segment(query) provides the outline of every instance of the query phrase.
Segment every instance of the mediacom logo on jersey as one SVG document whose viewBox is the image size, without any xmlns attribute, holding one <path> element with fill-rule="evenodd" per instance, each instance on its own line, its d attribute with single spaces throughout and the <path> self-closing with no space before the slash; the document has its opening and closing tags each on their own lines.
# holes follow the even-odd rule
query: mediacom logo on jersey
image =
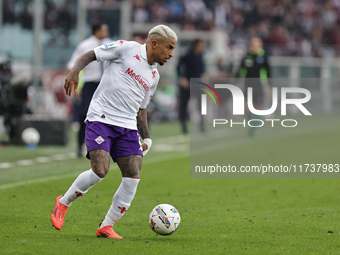
<svg viewBox="0 0 340 255">
<path fill-rule="evenodd" d="M 134 79 L 143 87 L 146 92 L 149 91 L 149 87 L 142 77 L 141 75 L 137 75 L 132 69 L 128 68 L 125 73 L 126 73 L 132 77 Z"/>
</svg>

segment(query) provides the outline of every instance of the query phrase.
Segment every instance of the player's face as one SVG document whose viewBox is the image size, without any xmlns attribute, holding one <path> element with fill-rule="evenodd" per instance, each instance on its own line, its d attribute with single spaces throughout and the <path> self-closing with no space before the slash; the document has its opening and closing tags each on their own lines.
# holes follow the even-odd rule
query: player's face
<svg viewBox="0 0 340 255">
<path fill-rule="evenodd" d="M 256 52 L 260 49 L 262 48 L 262 40 L 258 38 L 252 38 L 250 44 L 250 48 L 255 52 Z"/>
<path fill-rule="evenodd" d="M 108 26 L 105 24 L 103 24 L 100 29 L 99 32 L 99 38 L 102 39 L 106 38 L 107 37 L 109 32 L 108 30 Z"/>
<path fill-rule="evenodd" d="M 154 52 L 155 54 L 155 62 L 159 63 L 160 65 L 164 65 L 168 60 L 174 56 L 174 50 L 176 45 L 176 41 L 174 39 L 170 38 L 166 39 L 168 40 L 163 40 L 160 42 L 158 42 L 157 46 Z"/>
<path fill-rule="evenodd" d="M 205 46 L 203 41 L 199 42 L 201 43 L 198 43 L 195 49 L 195 52 L 198 54 L 202 53 L 204 49 L 204 45 Z"/>
</svg>

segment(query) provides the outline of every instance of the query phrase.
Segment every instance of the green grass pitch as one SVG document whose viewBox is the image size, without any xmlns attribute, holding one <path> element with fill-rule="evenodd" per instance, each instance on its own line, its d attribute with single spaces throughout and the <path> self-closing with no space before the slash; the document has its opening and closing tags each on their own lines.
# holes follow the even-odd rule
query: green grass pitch
<svg viewBox="0 0 340 255">
<path fill-rule="evenodd" d="M 36 150 L 32 151 L 22 147 L 0 147 L 0 163 L 10 162 L 13 166 L 0 169 L 0 254 L 340 254 L 340 206 L 339 179 L 252 179 L 248 178 L 234 179 L 198 179 L 190 178 L 189 137 L 179 137 L 179 126 L 175 124 L 156 124 L 150 127 L 153 135 L 153 146 L 144 161 L 141 173 L 141 180 L 135 197 L 129 210 L 114 227 L 115 231 L 124 237 L 123 241 L 96 237 L 96 229 L 104 217 L 111 203 L 111 199 L 121 180 L 119 169 L 112 163 L 107 177 L 71 206 L 68 211 L 63 229 L 59 232 L 53 228 L 50 219 L 50 213 L 56 197 L 63 194 L 80 172 L 89 169 L 90 165 L 88 159 L 66 158 L 62 159 L 57 157 L 49 162 L 26 165 L 20 160 L 71 154 L 75 148 L 73 135 L 69 147 L 40 147 Z M 289 132 L 280 139 L 264 139 L 271 134 L 260 131 L 257 139 L 242 138 L 242 142 L 238 143 L 233 140 L 225 149 L 226 155 L 233 156 L 262 142 L 268 146 L 280 144 L 280 148 L 285 148 L 299 137 L 299 142 L 309 144 L 311 137 L 320 140 L 329 139 L 331 145 L 328 152 L 326 145 L 323 151 L 329 161 L 336 160 L 340 163 L 338 151 L 334 152 L 335 141 L 339 141 L 339 122 L 329 125 L 325 133 L 322 125 L 310 129 L 307 136 L 297 130 Z M 159 203 L 168 203 L 174 205 L 181 213 L 181 223 L 177 232 L 170 236 L 159 236 L 152 231 L 147 223 L 150 210 Z M 289 163 L 289 157 L 282 157 L 282 163 Z M 308 148 L 311 154 L 321 152 L 312 148 Z M 180 147 L 180 151 L 172 150 Z"/>
</svg>

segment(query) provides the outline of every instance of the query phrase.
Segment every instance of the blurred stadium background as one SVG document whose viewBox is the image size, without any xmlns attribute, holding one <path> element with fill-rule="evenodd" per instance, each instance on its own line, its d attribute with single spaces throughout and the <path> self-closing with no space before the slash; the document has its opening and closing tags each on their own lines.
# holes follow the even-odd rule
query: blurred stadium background
<svg viewBox="0 0 340 255">
<path fill-rule="evenodd" d="M 63 90 L 63 83 L 66 64 L 77 44 L 90 35 L 91 25 L 98 22 L 108 23 L 110 30 L 109 37 L 113 40 L 120 39 L 131 40 L 139 38 L 145 38 L 149 29 L 156 24 L 162 23 L 172 26 L 179 36 L 179 41 L 174 59 L 168 63 L 166 68 L 159 68 L 162 77 L 158 91 L 149 110 L 151 121 L 177 121 L 177 91 L 176 68 L 179 57 L 184 52 L 193 39 L 200 38 L 206 41 L 206 48 L 204 52 L 207 76 L 221 78 L 235 75 L 240 59 L 247 50 L 248 40 L 253 36 L 260 36 L 264 41 L 265 48 L 269 55 L 274 78 L 310 78 L 327 79 L 309 87 L 315 100 L 313 108 L 323 114 L 332 114 L 340 108 L 339 84 L 327 82 L 328 78 L 338 79 L 340 66 L 340 33 L 337 28 L 340 22 L 340 1 L 336 0 L 323 1 L 311 0 L 262 1 L 256 0 L 132 0 L 128 1 L 104 0 L 0 0 L 0 75 L 1 79 L 0 136 L 5 141 L 9 139 L 5 126 L 7 117 L 12 115 L 12 126 L 25 126 L 30 121 L 37 125 L 42 121 L 51 128 L 65 130 L 74 119 L 73 114 L 72 98 L 67 98 Z M 68 142 L 64 131 L 58 134 L 58 139 L 47 141 L 42 140 L 41 143 L 64 144 Z M 17 130 L 13 132 L 12 142 L 20 143 Z"/>
<path fill-rule="evenodd" d="M 227 179 L 190 178 L 189 169 L 193 156 L 189 150 L 192 137 L 182 135 L 177 115 L 177 78 L 176 69 L 180 55 L 185 52 L 193 39 L 199 38 L 207 42 L 204 53 L 207 75 L 212 78 L 230 78 L 234 77 L 249 40 L 254 35 L 262 37 L 272 70 L 273 78 L 286 79 L 291 86 L 302 86 L 311 90 L 312 98 L 307 107 L 313 114 L 312 118 L 293 117 L 301 123 L 297 128 L 263 128 L 255 139 L 249 138 L 245 129 L 221 130 L 207 143 L 197 138 L 196 157 L 215 159 L 217 149 L 223 154 L 223 160 L 232 164 L 257 165 L 268 163 L 279 165 L 314 163 L 339 164 L 340 92 L 340 29 L 340 0 L 132 0 L 128 1 L 108 0 L 0 0 L 0 216 L 0 244 L 3 254 L 61 254 L 60 243 L 64 247 L 63 254 L 92 254 L 100 252 L 123 254 L 154 254 L 158 253 L 204 254 L 339 254 L 339 179 L 276 179 L 249 178 Z M 67 62 L 78 43 L 91 34 L 91 24 L 103 21 L 109 25 L 111 39 L 137 40 L 146 36 L 149 29 L 159 23 L 167 24 L 177 32 L 179 39 L 174 58 L 159 70 L 162 77 L 156 94 L 148 108 L 154 145 L 143 161 L 142 181 L 128 215 L 114 227 L 127 239 L 113 243 L 95 237 L 95 230 L 105 214 L 115 188 L 120 183 L 120 173 L 116 164 L 111 164 L 110 173 L 101 184 L 96 186 L 69 211 L 68 223 L 61 233 L 52 228 L 49 217 L 55 197 L 65 191 L 77 175 L 89 167 L 88 159 L 76 157 L 76 129 L 72 98 L 66 97 L 63 87 Z M 149 228 L 147 219 L 151 209 L 158 203 L 171 203 L 181 212 L 182 222 L 178 232 L 168 238 L 157 237 Z M 40 131 L 41 141 L 35 151 L 22 146 L 21 133 L 24 128 L 32 125 Z M 10 133 L 5 126 L 12 127 Z"/>
</svg>

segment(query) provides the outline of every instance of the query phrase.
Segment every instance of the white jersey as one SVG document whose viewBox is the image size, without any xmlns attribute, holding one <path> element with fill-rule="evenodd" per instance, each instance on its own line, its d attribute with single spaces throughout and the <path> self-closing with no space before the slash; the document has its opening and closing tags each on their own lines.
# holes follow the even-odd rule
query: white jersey
<svg viewBox="0 0 340 255">
<path fill-rule="evenodd" d="M 70 70 L 73 66 L 78 58 L 87 52 L 101 45 L 106 44 L 111 42 L 113 41 L 107 38 L 100 40 L 93 35 L 91 36 L 80 43 L 79 44 L 73 53 L 68 63 L 67 64 L 67 69 Z M 84 68 L 83 73 L 82 80 L 85 82 L 99 82 L 101 78 L 103 72 L 101 63 L 96 62 L 92 62 Z"/>
<path fill-rule="evenodd" d="M 108 61 L 104 73 L 97 89 L 94 94 L 88 110 L 86 120 L 93 121 L 97 121 L 121 127 L 137 130 L 137 124 L 136 117 L 139 109 L 145 109 L 152 97 L 157 87 L 160 77 L 157 68 L 157 63 L 149 65 L 147 61 L 146 46 L 132 41 L 125 41 L 121 40 L 109 44 L 103 45 L 94 49 L 97 61 Z"/>
</svg>

